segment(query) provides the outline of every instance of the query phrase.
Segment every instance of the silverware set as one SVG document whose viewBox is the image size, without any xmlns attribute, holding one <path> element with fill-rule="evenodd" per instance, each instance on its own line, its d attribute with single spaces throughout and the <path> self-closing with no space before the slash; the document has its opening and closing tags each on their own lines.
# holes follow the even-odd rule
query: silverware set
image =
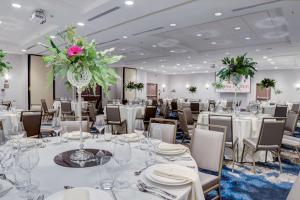
<svg viewBox="0 0 300 200">
<path fill-rule="evenodd" d="M 174 199 L 178 197 L 177 196 L 170 193 L 159 188 L 145 184 L 143 181 L 139 180 L 138 179 L 138 184 L 144 188 L 150 190 L 156 191 L 168 196 Z"/>
<path fill-rule="evenodd" d="M 149 188 L 145 188 L 142 184 L 137 183 L 137 185 L 136 185 L 139 191 L 146 193 L 148 193 L 161 198 L 165 200 L 173 200 L 173 198 L 164 196 L 162 193 L 155 191 L 152 189 L 150 190 Z"/>
</svg>

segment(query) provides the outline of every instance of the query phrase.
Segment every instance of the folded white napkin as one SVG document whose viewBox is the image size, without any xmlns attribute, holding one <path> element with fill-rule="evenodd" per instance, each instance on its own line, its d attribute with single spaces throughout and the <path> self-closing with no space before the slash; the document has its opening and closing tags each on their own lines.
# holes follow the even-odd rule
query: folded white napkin
<svg viewBox="0 0 300 200">
<path fill-rule="evenodd" d="M 158 145 L 158 150 L 161 151 L 165 151 L 163 152 L 170 151 L 178 151 L 182 150 L 187 148 L 186 147 L 182 145 L 178 144 L 174 144 L 164 143 L 163 142 Z"/>
<path fill-rule="evenodd" d="M 65 190 L 64 195 L 64 196 L 63 200 L 89 200 L 89 191 L 87 190 L 82 189 L 78 189 L 74 188 L 75 189 L 71 189 Z"/>
<path fill-rule="evenodd" d="M 205 200 L 203 192 L 198 173 L 196 171 L 183 166 L 167 164 L 162 164 L 154 168 L 153 173 L 157 176 L 159 176 L 179 181 L 186 181 L 191 183 L 192 187 L 191 191 L 189 195 L 189 200 Z"/>
<path fill-rule="evenodd" d="M 66 137 L 72 139 L 80 139 L 80 131 L 72 131 L 74 132 L 70 132 L 66 134 Z M 81 133 L 83 134 L 83 138 L 87 138 L 90 137 L 90 133 L 85 132 Z"/>
<path fill-rule="evenodd" d="M 137 133 L 131 133 L 129 134 L 124 134 L 124 137 L 131 139 L 134 139 L 139 137 Z"/>
</svg>

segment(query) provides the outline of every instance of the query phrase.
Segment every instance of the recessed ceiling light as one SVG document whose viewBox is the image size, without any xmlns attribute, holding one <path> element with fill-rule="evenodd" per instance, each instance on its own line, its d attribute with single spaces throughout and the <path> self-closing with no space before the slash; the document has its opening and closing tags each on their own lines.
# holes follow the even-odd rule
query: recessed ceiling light
<svg viewBox="0 0 300 200">
<path fill-rule="evenodd" d="M 141 56 L 145 55 L 143 54 L 145 53 L 140 53 Z"/>
<path fill-rule="evenodd" d="M 191 67 L 194 65 L 190 64 L 187 66 Z"/>
<path fill-rule="evenodd" d="M 174 50 L 170 50 L 171 54 L 172 53 L 176 52 Z"/>
<path fill-rule="evenodd" d="M 217 12 L 213 14 L 216 16 L 221 16 L 223 14 L 221 12 Z"/>
<path fill-rule="evenodd" d="M 276 63 L 274 62 L 269 62 L 273 65 Z"/>
<path fill-rule="evenodd" d="M 258 67 L 255 67 L 256 70 L 258 70 Z"/>
<path fill-rule="evenodd" d="M 254 50 L 257 52 L 258 52 L 261 50 L 259 49 Z"/>
<path fill-rule="evenodd" d="M 123 39 L 127 39 L 129 37 L 127 36 L 122 36 Z"/>
<path fill-rule="evenodd" d="M 246 40 L 250 40 L 252 38 L 248 37 L 245 37 Z"/>
<path fill-rule="evenodd" d="M 125 5 L 130 6 L 134 5 L 134 1 L 128 0 L 127 0 L 123 3 L 125 3 Z"/>
<path fill-rule="evenodd" d="M 143 64 L 146 64 L 148 62 L 144 61 Z"/>
<path fill-rule="evenodd" d="M 267 59 L 268 57 L 267 56 L 263 56 L 263 59 Z"/>
<path fill-rule="evenodd" d="M 156 45 L 152 45 L 153 48 L 154 46 L 154 48 L 158 46 Z"/>
<path fill-rule="evenodd" d="M 20 51 L 25 52 L 28 50 L 24 49 Z"/>
<path fill-rule="evenodd" d="M 205 71 L 207 73 L 210 71 Z"/>
<path fill-rule="evenodd" d="M 57 37 L 53 35 L 50 36 L 51 39 L 55 39 Z"/>
<path fill-rule="evenodd" d="M 78 22 L 77 25 L 80 26 L 84 26 L 85 24 L 81 22 Z"/>
<path fill-rule="evenodd" d="M 140 69 L 145 69 L 142 67 L 140 67 Z"/>
<path fill-rule="evenodd" d="M 266 60 L 269 61 L 269 62 L 273 60 L 270 58 Z"/>
<path fill-rule="evenodd" d="M 11 3 L 12 7 L 17 8 L 21 8 L 22 6 L 21 5 L 16 3 L 12 3 L 12 5 Z"/>
<path fill-rule="evenodd" d="M 229 52 L 224 53 L 227 55 L 228 55 L 231 53 Z"/>
<path fill-rule="evenodd" d="M 278 69 L 278 67 L 274 67 L 274 69 Z"/>
<path fill-rule="evenodd" d="M 203 61 L 204 64 L 207 64 L 207 61 Z"/>
<path fill-rule="evenodd" d="M 199 33 L 195 36 L 200 37 L 203 35 L 200 33 Z"/>
<path fill-rule="evenodd" d="M 127 50 L 124 48 L 120 50 L 125 51 Z"/>
<path fill-rule="evenodd" d="M 180 64 L 178 63 L 175 65 L 180 66 Z"/>
<path fill-rule="evenodd" d="M 0 21 L 0 25 L 1 24 L 4 22 Z"/>
<path fill-rule="evenodd" d="M 176 27 L 178 25 L 174 23 L 172 23 L 171 22 L 170 27 Z"/>
<path fill-rule="evenodd" d="M 211 42 L 212 45 L 216 45 L 216 42 Z"/>
<path fill-rule="evenodd" d="M 164 70 L 161 72 L 166 73 L 166 71 Z"/>
<path fill-rule="evenodd" d="M 235 30 L 240 30 L 242 28 L 238 26 L 239 27 L 234 27 Z"/>
<path fill-rule="evenodd" d="M 191 59 L 191 56 L 188 56 L 187 59 Z"/>
<path fill-rule="evenodd" d="M 162 65 L 161 65 L 162 68 L 166 66 Z"/>
<path fill-rule="evenodd" d="M 191 73 L 196 73 L 194 71 Z"/>
<path fill-rule="evenodd" d="M 177 66 L 174 66 L 175 69 L 177 69 Z"/>
</svg>

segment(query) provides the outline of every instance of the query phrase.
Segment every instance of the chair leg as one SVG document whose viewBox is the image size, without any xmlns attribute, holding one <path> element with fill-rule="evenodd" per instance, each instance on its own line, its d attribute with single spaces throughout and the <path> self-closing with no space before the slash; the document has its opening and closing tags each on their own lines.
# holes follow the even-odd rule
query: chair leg
<svg viewBox="0 0 300 200">
<path fill-rule="evenodd" d="M 245 143 L 243 146 L 243 147 L 241 159 L 241 164 L 243 164 L 243 160 L 245 147 Z"/>
<path fill-rule="evenodd" d="M 253 166 L 253 170 L 254 174 L 256 174 L 256 170 L 255 159 L 255 152 L 252 151 L 252 158 Z"/>
<path fill-rule="evenodd" d="M 221 200 L 221 187 L 220 184 L 217 190 L 218 195 L 220 200 Z"/>
<path fill-rule="evenodd" d="M 265 163 L 267 163 L 267 158 L 268 150 L 266 150 L 265 155 Z"/>
<path fill-rule="evenodd" d="M 235 156 L 235 148 L 233 148 L 232 151 L 232 172 L 234 172 L 234 167 L 236 159 Z"/>
<path fill-rule="evenodd" d="M 298 155 L 298 156 L 300 160 L 300 155 L 299 148 L 298 147 L 294 147 L 296 148 L 296 151 Z"/>
<path fill-rule="evenodd" d="M 239 162 L 239 144 L 237 142 L 236 149 L 237 147 L 236 153 L 237 153 L 236 157 L 236 161 Z"/>
<path fill-rule="evenodd" d="M 277 150 L 277 155 L 279 163 L 280 173 L 282 173 L 282 167 L 281 163 L 280 150 Z"/>
</svg>

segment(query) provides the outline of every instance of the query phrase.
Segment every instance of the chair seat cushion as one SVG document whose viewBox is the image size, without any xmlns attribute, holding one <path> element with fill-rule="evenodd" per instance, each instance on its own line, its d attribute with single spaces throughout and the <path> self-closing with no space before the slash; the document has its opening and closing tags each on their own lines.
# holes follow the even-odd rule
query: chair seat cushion
<svg viewBox="0 0 300 200">
<path fill-rule="evenodd" d="M 111 124 L 118 125 L 122 124 L 126 122 L 126 120 L 121 120 L 123 121 L 109 121 L 106 123 Z"/>
<path fill-rule="evenodd" d="M 291 146 L 294 147 L 300 147 L 300 138 L 298 138 L 291 136 L 284 135 L 283 137 L 282 144 L 285 145 Z"/>
<path fill-rule="evenodd" d="M 199 172 L 199 177 L 203 190 L 204 191 L 205 191 L 218 184 L 219 182 L 219 177 L 214 175 L 209 174 L 201 172 Z"/>
</svg>

